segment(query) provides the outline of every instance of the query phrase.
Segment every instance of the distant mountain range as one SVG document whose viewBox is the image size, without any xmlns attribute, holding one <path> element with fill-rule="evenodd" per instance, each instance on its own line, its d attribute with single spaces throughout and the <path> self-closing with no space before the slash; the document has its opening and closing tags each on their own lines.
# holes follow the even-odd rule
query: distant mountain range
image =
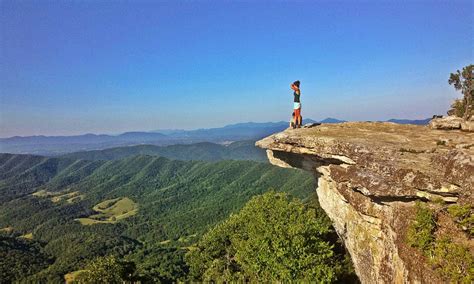
<svg viewBox="0 0 474 284">
<path fill-rule="evenodd" d="M 218 128 L 201 129 L 193 130 L 159 130 L 148 132 L 128 132 L 118 135 L 92 134 L 88 134 L 72 136 L 30 136 L 22 137 L 18 136 L 7 138 L 0 138 L 0 152 L 7 153 L 39 154 L 40 155 L 59 155 L 73 152 L 82 151 L 99 150 L 114 147 L 148 144 L 153 145 L 162 146 L 178 144 L 189 144 L 202 142 L 223 143 L 235 141 L 253 140 L 257 140 L 277 132 L 282 131 L 288 127 L 288 122 L 284 121 L 277 122 L 257 123 L 252 122 L 233 124 Z M 416 124 L 420 125 L 429 123 L 429 119 L 423 120 L 414 120 L 392 119 L 388 121 L 404 124 Z M 327 118 L 319 122 L 322 123 L 340 123 L 346 121 L 333 118 Z M 303 124 L 318 122 L 310 119 L 304 119 Z"/>
<path fill-rule="evenodd" d="M 165 135 L 160 133 L 146 132 L 127 132 L 116 136 L 101 134 L 88 134 L 72 136 L 29 136 L 23 137 L 17 136 L 9 138 L 0 138 L 0 152 L 7 153 L 22 153 L 48 155 L 52 155 L 78 151 L 96 149 L 103 149 L 117 146 L 121 146 L 141 144 L 166 144 L 170 139 Z"/>
<path fill-rule="evenodd" d="M 427 119 L 420 120 L 416 120 L 398 119 L 391 119 L 386 122 L 392 122 L 400 124 L 407 124 L 422 125 L 426 125 L 430 122 L 431 118 L 427 118 Z"/>
</svg>

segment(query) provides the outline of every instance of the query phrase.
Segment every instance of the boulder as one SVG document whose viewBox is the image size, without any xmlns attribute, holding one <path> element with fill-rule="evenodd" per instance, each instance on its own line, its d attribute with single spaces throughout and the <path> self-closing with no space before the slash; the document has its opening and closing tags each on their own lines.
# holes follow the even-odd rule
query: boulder
<svg viewBox="0 0 474 284">
<path fill-rule="evenodd" d="M 471 121 L 463 121 L 461 124 L 461 130 L 464 131 L 470 132 L 474 132 L 474 121 L 470 120 Z"/>
<path fill-rule="evenodd" d="M 453 129 L 461 129 L 461 124 L 464 120 L 461 118 L 454 116 L 446 116 L 448 117 L 439 118 L 435 118 L 430 121 L 429 126 L 432 129 L 450 130 Z"/>
<path fill-rule="evenodd" d="M 316 122 L 314 123 L 308 123 L 303 126 L 303 128 L 310 128 L 315 127 L 321 125 L 321 123 Z"/>
</svg>

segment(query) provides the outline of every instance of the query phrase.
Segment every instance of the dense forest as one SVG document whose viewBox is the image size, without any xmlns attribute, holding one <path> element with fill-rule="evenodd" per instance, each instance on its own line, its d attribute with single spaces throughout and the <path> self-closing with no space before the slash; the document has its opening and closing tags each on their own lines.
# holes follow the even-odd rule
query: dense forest
<svg viewBox="0 0 474 284">
<path fill-rule="evenodd" d="M 310 202 L 315 186 L 315 180 L 311 175 L 299 170 L 278 168 L 267 163 L 251 161 L 218 161 L 214 162 L 170 160 L 166 158 L 140 155 L 109 161 L 92 161 L 69 158 L 26 155 L 0 154 L 0 234 L 2 238 L 0 245 L 0 278 L 8 281 L 19 280 L 61 282 L 66 274 L 82 269 L 98 256 L 112 255 L 124 261 L 136 264 L 136 273 L 149 280 L 166 282 L 189 277 L 189 266 L 184 257 L 186 253 L 210 229 L 241 209 L 253 196 L 265 193 L 272 189 L 283 192 L 306 202 Z"/>
</svg>

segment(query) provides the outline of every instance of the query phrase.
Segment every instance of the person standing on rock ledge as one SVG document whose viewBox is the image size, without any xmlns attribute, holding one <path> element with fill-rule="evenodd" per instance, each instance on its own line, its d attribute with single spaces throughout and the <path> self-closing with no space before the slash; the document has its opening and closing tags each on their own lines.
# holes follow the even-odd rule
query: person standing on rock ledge
<svg viewBox="0 0 474 284">
<path fill-rule="evenodd" d="M 302 124 L 301 109 L 300 94 L 301 96 L 300 87 L 300 81 L 298 80 L 291 84 L 291 89 L 295 92 L 293 93 L 294 99 L 294 107 L 293 109 L 294 111 L 293 128 L 300 128 Z"/>
</svg>

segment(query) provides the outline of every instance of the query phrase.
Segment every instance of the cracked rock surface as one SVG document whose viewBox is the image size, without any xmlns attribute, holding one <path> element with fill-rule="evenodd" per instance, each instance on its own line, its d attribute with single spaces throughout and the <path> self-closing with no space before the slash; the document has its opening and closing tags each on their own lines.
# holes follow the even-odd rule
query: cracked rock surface
<svg viewBox="0 0 474 284">
<path fill-rule="evenodd" d="M 474 204 L 472 194 L 474 187 L 474 133 L 457 130 L 433 130 L 426 126 L 406 125 L 383 122 L 348 122 L 337 124 L 326 124 L 306 129 L 290 129 L 273 135 L 258 141 L 255 145 L 266 149 L 270 162 L 278 166 L 300 168 L 313 172 L 318 179 L 317 192 L 321 206 L 331 219 L 336 230 L 344 242 L 351 255 L 356 272 L 363 283 L 389 283 L 424 282 L 428 283 L 441 282 L 426 263 L 420 263 L 422 257 L 417 257 L 417 252 L 406 246 L 405 242 L 407 226 L 414 213 L 414 201 L 435 202 L 442 200 L 447 203 Z"/>
</svg>

